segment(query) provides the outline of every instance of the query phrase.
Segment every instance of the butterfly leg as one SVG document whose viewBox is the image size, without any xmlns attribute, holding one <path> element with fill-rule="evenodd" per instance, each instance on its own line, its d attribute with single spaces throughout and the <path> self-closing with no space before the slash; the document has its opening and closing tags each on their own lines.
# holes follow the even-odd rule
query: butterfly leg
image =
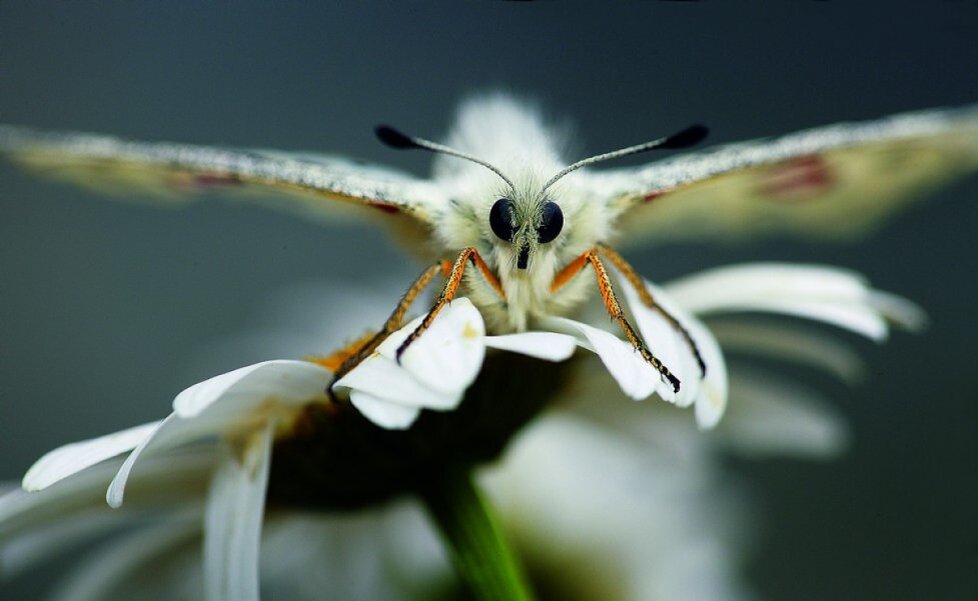
<svg viewBox="0 0 978 601">
<path fill-rule="evenodd" d="M 405 314 L 419 294 L 423 291 L 435 276 L 442 272 L 448 278 L 452 264 L 447 261 L 440 261 L 426 268 L 404 293 L 394 310 L 385 322 L 380 331 L 372 335 L 368 334 L 328 356 L 314 359 L 315 362 L 335 372 L 327 391 L 332 397 L 332 388 L 335 383 L 372 353 L 392 333 L 401 327 Z"/>
<path fill-rule="evenodd" d="M 404 341 L 396 351 L 396 357 L 398 361 L 406 350 L 431 324 L 441 309 L 453 299 L 461 283 L 466 268 L 469 262 L 480 271 L 483 276 L 501 298 L 505 300 L 505 293 L 498 279 L 481 257 L 475 247 L 470 247 L 461 251 L 451 268 L 447 273 L 447 281 L 435 303 L 419 325 Z"/>
<path fill-rule="evenodd" d="M 599 243 L 596 247 L 597 251 L 611 262 L 622 274 L 637 292 L 641 301 L 649 308 L 657 312 L 677 331 L 682 335 L 697 361 L 702 376 L 706 375 L 706 365 L 695 342 L 687 330 L 679 321 L 656 302 L 642 278 L 628 262 L 616 251 L 607 245 Z"/>
<path fill-rule="evenodd" d="M 627 339 L 645 360 L 649 363 L 672 385 L 675 392 L 679 391 L 681 382 L 649 349 L 626 318 L 619 302 L 614 292 L 611 280 L 603 263 L 598 254 L 598 247 L 587 251 L 570 263 L 556 275 L 551 285 L 551 292 L 556 292 L 560 289 L 589 264 L 594 270 L 596 276 L 598 288 L 609 315 L 616 321 L 623 331 Z"/>
</svg>

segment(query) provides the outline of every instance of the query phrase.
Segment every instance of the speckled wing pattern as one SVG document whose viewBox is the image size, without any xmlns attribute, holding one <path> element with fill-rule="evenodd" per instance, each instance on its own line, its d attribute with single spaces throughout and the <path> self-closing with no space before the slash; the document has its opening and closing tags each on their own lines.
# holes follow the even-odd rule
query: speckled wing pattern
<svg viewBox="0 0 978 601">
<path fill-rule="evenodd" d="M 624 217 L 618 220 L 625 240 L 659 241 L 689 239 L 715 239 L 758 235 L 764 233 L 787 233 L 829 237 L 845 237 L 860 233 L 936 186 L 978 170 L 978 105 L 956 109 L 942 109 L 903 114 L 871 122 L 838 124 L 771 139 L 764 139 L 704 150 L 639 167 L 586 174 L 586 184 L 593 194 L 603 198 L 611 210 Z"/>
<path fill-rule="evenodd" d="M 165 202 L 187 200 L 204 191 L 220 191 L 241 199 L 266 200 L 283 209 L 296 209 L 314 216 L 334 217 L 343 214 L 342 206 L 352 204 L 375 209 L 383 213 L 408 215 L 423 223 L 431 223 L 445 199 L 437 186 L 398 172 L 341 158 L 314 154 L 131 141 L 114 137 L 81 133 L 48 133 L 20 127 L 0 125 L 0 153 L 42 175 L 71 182 L 101 192 L 133 198 L 144 197 Z"/>
</svg>

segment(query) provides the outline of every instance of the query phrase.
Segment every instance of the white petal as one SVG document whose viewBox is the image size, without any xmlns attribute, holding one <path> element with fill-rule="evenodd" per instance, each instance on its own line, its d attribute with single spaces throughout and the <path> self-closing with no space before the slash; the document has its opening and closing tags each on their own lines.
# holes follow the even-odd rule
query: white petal
<svg viewBox="0 0 978 601">
<path fill-rule="evenodd" d="M 710 329 L 727 352 L 734 351 L 796 363 L 822 370 L 847 383 L 855 382 L 864 374 L 865 366 L 857 352 L 842 341 L 813 330 L 783 323 L 771 324 L 749 321 L 739 321 L 727 319 L 720 323 L 712 323 Z"/>
<path fill-rule="evenodd" d="M 199 418 L 188 420 L 182 419 L 172 412 L 132 451 L 120 467 L 110 484 L 106 493 L 106 501 L 113 509 L 122 506 L 126 484 L 137 461 L 148 454 L 155 454 L 179 445 L 219 435 L 228 429 L 229 423 L 222 419 L 205 419 Z"/>
<path fill-rule="evenodd" d="M 698 320 L 691 318 L 685 324 L 692 338 L 696 343 L 707 369 L 706 374 L 697 392 L 695 403 L 695 415 L 698 426 L 704 429 L 713 428 L 718 424 L 726 409 L 729 391 L 728 375 L 724 356 L 717 341 L 710 331 Z"/>
<path fill-rule="evenodd" d="M 350 396 L 351 403 L 366 417 L 371 421 L 381 427 L 389 429 L 405 429 L 411 426 L 420 413 L 420 408 L 405 405 L 378 398 L 366 392 L 356 389 L 351 391 Z"/>
<path fill-rule="evenodd" d="M 730 414 L 717 431 L 733 448 L 748 455 L 784 455 L 791 454 L 809 457 L 832 457 L 845 449 L 848 438 L 848 429 L 843 417 L 822 397 L 794 383 L 777 378 L 769 374 L 738 369 L 732 383 L 732 394 L 735 398 Z"/>
<path fill-rule="evenodd" d="M 836 325 L 867 337 L 878 342 L 885 340 L 888 334 L 887 324 L 880 314 L 865 304 L 839 302 L 839 303 L 800 299 L 772 299 L 759 299 L 747 305 L 736 307 L 731 306 L 728 310 L 738 310 L 763 311 L 801 317 Z"/>
<path fill-rule="evenodd" d="M 410 373 L 394 360 L 382 355 L 375 354 L 362 361 L 359 365 L 344 376 L 334 385 L 334 389 L 358 390 L 376 398 L 405 406 L 422 407 L 444 410 L 454 409 L 461 400 L 465 388 L 448 394 L 430 388 L 421 383 Z"/>
<path fill-rule="evenodd" d="M 865 298 L 868 290 L 862 277 L 850 271 L 826 266 L 802 265 L 782 263 L 754 263 L 717 268 L 672 282 L 665 288 L 674 300 L 691 312 L 702 313 L 750 307 L 759 301 L 775 299 L 841 301 L 860 301 Z"/>
<path fill-rule="evenodd" d="M 49 526 L 77 519 L 79 515 L 101 512 L 122 518 L 123 514 L 113 512 L 105 506 L 105 488 L 123 460 L 116 458 L 94 466 L 43 490 L 29 493 L 19 489 L 0 498 L 0 541 L 11 541 Z M 136 507 L 157 509 L 178 506 L 188 506 L 200 500 L 212 470 L 213 460 L 212 449 L 193 449 L 163 456 L 149 457 L 142 464 L 129 493 Z"/>
<path fill-rule="evenodd" d="M 89 542 L 105 536 L 108 531 L 125 523 L 125 516 L 117 512 L 110 512 L 102 505 L 99 509 L 75 512 L 70 518 L 39 524 L 23 535 L 12 539 L 5 539 L 0 547 L 0 577 L 9 578 L 36 566 L 73 547 L 78 548 L 84 542 Z"/>
<path fill-rule="evenodd" d="M 100 462 L 130 450 L 147 438 L 158 426 L 160 422 L 152 422 L 89 440 L 69 444 L 53 450 L 44 455 L 28 470 L 23 479 L 22 486 L 26 491 L 39 491 L 63 479 Z"/>
<path fill-rule="evenodd" d="M 231 413 L 243 413 L 260 404 L 269 400 L 287 405 L 301 405 L 323 397 L 331 376 L 330 372 L 318 365 L 304 361 L 274 360 L 245 367 L 209 379 L 190 387 L 179 394 L 172 403 L 175 413 L 183 418 L 197 417 L 205 412 L 224 411 Z"/>
<path fill-rule="evenodd" d="M 325 398 L 325 389 L 331 377 L 330 372 L 319 366 L 308 362 L 279 360 L 255 364 L 204 381 L 181 392 L 174 401 L 175 412 L 162 421 L 127 458 L 112 481 L 106 495 L 107 503 L 114 508 L 122 505 L 127 480 L 138 459 L 148 452 L 155 452 L 181 444 L 212 436 L 217 436 L 238 425 L 240 417 L 251 414 L 264 405 L 279 409 L 303 405 Z"/>
<path fill-rule="evenodd" d="M 689 344 L 679 331 L 657 311 L 649 308 L 642 302 L 633 286 L 625 282 L 622 287 L 626 300 L 647 345 L 681 382 L 675 403 L 680 406 L 687 406 L 695 402 L 695 417 L 700 428 L 714 428 L 726 409 L 728 393 L 727 371 L 724 357 L 714 336 L 700 321 L 688 313 L 665 291 L 643 280 L 658 305 L 680 323 L 686 330 L 695 344 L 706 367 L 705 376 Z"/>
<path fill-rule="evenodd" d="M 925 311 L 913 302 L 897 295 L 876 290 L 870 292 L 870 302 L 871 306 L 892 322 L 912 332 L 918 332 L 927 327 L 928 319 Z"/>
<path fill-rule="evenodd" d="M 106 501 L 110 507 L 117 508 L 122 505 L 125 488 L 133 467 L 139 458 L 153 442 L 160 444 L 160 440 L 165 441 L 167 437 L 168 432 L 178 430 L 179 418 L 175 413 L 171 413 L 168 417 L 157 423 L 150 433 L 139 443 L 126 459 L 110 483 L 106 493 Z"/>
<path fill-rule="evenodd" d="M 691 348 L 679 331 L 657 311 L 649 308 L 642 302 L 633 286 L 627 282 L 619 288 L 623 291 L 625 300 L 635 319 L 635 324 L 649 349 L 680 382 L 679 393 L 668 392 L 674 394 L 676 404 L 682 408 L 691 405 L 696 398 L 699 390 L 702 373 Z M 659 305 L 684 325 L 692 319 L 667 298 L 669 296 L 645 282 Z"/>
<path fill-rule="evenodd" d="M 405 428 L 417 415 L 417 408 L 427 408 L 445 411 L 454 409 L 461 402 L 465 391 L 479 373 L 484 356 L 484 325 L 481 316 L 468 299 L 460 298 L 452 302 L 440 312 L 431 325 L 404 353 L 400 365 L 396 359 L 396 353 L 401 344 L 419 325 L 423 317 L 418 318 L 391 335 L 378 347 L 377 351 L 344 376 L 334 385 L 334 389 L 350 389 L 352 399 L 356 390 L 363 394 L 355 405 L 364 408 L 367 417 L 382 427 Z M 385 402 L 396 406 L 383 407 Z"/>
<path fill-rule="evenodd" d="M 235 457 L 229 447 L 226 456 L 214 475 L 207 501 L 204 530 L 205 597 L 211 601 L 257 601 L 259 597 L 259 548 L 274 429 L 274 423 L 270 421 L 263 430 L 252 433 L 243 450 L 243 457 Z"/>
<path fill-rule="evenodd" d="M 545 360 L 556 362 L 568 359 L 575 351 L 577 343 L 573 336 L 551 332 L 524 332 L 520 333 L 485 337 L 485 346 L 517 353 Z"/>
<path fill-rule="evenodd" d="M 475 379 L 481 367 L 485 351 L 484 343 L 485 327 L 481 315 L 467 298 L 458 298 L 441 310 L 427 330 L 411 344 L 401 357 L 401 365 L 423 385 L 446 394 L 455 394 L 466 389 Z M 378 353 L 393 359 L 400 344 L 420 323 L 420 318 L 398 332 L 405 336 L 392 336 L 379 347 Z"/>
<path fill-rule="evenodd" d="M 727 311 L 762 311 L 786 314 L 822 321 L 846 328 L 875 340 L 884 340 L 887 334 L 886 322 L 872 303 L 871 292 L 861 277 L 847 270 L 821 266 L 763 263 L 716 269 L 677 281 L 667 287 L 670 294 L 687 309 L 700 314 Z"/>
<path fill-rule="evenodd" d="M 168 519 L 164 523 L 141 529 L 118 540 L 114 540 L 92 553 L 88 553 L 85 561 L 75 568 L 70 575 L 59 583 L 56 591 L 50 598 L 54 601 L 97 601 L 112 598 L 117 586 L 147 564 L 187 542 L 199 533 L 199 518 L 193 519 Z"/>
<path fill-rule="evenodd" d="M 638 400 L 646 398 L 658 390 L 668 388 L 667 384 L 662 383 L 660 374 L 635 351 L 630 344 L 605 331 L 586 324 L 562 317 L 548 317 L 541 320 L 541 324 L 549 329 L 569 334 L 577 339 L 579 345 L 596 353 L 610 374 L 618 383 L 624 393 L 631 398 Z"/>
</svg>

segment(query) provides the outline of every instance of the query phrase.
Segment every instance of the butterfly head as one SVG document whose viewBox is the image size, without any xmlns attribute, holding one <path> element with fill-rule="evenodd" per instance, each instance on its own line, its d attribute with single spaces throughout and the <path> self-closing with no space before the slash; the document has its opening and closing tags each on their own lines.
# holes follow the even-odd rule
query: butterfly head
<svg viewBox="0 0 978 601">
<path fill-rule="evenodd" d="M 490 228 L 497 238 L 513 245 L 517 269 L 527 269 L 531 255 L 536 253 L 539 247 L 553 242 L 559 235 L 563 227 L 564 219 L 560 206 L 552 200 L 533 203 L 519 203 L 510 198 L 500 198 L 493 203 L 488 217 Z"/>
<path fill-rule="evenodd" d="M 490 229 L 495 237 L 494 244 L 503 246 L 501 254 L 511 256 L 517 270 L 526 271 L 536 255 L 553 248 L 564 228 L 564 213 L 560 205 L 549 192 L 551 187 L 564 176 L 585 166 L 598 162 L 660 148 L 669 149 L 684 148 L 697 143 L 707 135 L 707 129 L 699 124 L 667 137 L 590 157 L 567 166 L 541 185 L 537 182 L 520 182 L 525 185 L 518 186 L 498 168 L 482 159 L 447 146 L 421 138 L 412 137 L 388 126 L 376 127 L 376 135 L 388 146 L 400 149 L 416 148 L 463 159 L 480 165 L 495 173 L 507 185 L 493 202 L 486 218 Z"/>
</svg>

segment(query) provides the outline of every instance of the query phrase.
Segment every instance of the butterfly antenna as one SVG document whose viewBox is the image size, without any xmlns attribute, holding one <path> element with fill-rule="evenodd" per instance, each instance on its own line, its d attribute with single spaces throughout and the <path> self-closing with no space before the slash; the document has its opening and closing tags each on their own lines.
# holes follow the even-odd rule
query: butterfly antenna
<svg viewBox="0 0 978 601">
<path fill-rule="evenodd" d="M 516 190 L 513 182 L 502 173 L 499 169 L 487 162 L 471 155 L 423 138 L 409 136 L 389 126 L 382 125 L 375 128 L 375 133 L 380 140 L 388 146 L 397 149 L 421 149 L 436 153 L 448 155 L 467 160 L 485 167 L 493 172 L 507 183 L 511 189 Z"/>
<path fill-rule="evenodd" d="M 607 160 L 635 154 L 657 149 L 680 149 L 692 146 L 703 140 L 708 133 L 708 128 L 702 125 L 697 124 L 669 136 L 606 153 L 590 157 L 574 163 L 560 171 L 547 182 L 541 189 L 541 194 L 557 181 L 569 173 L 588 165 Z"/>
</svg>

